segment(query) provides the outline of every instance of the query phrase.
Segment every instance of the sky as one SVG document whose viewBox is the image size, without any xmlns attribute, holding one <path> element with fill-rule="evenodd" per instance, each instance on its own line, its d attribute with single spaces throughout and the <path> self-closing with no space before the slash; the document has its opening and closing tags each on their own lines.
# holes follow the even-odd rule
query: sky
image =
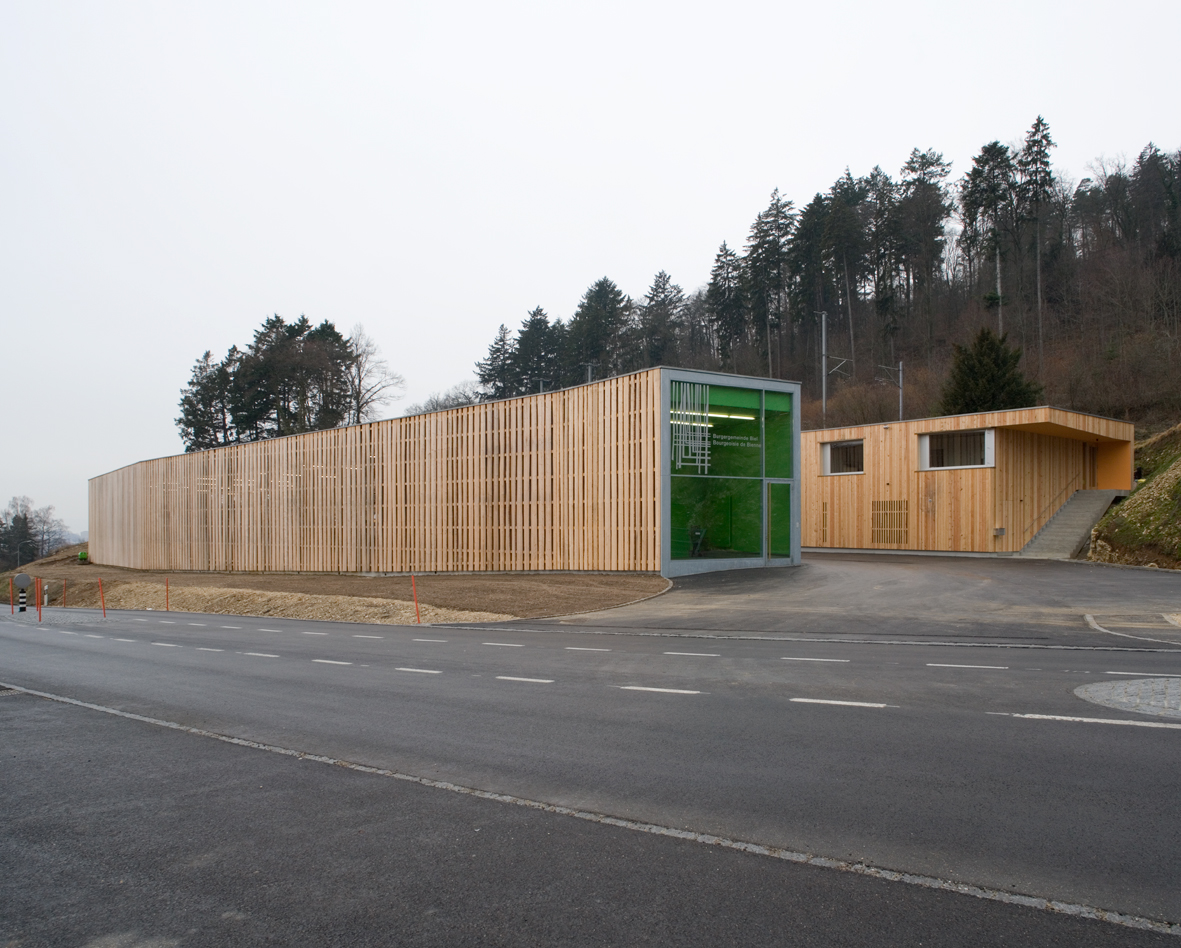
<svg viewBox="0 0 1181 948">
<path fill-rule="evenodd" d="M 5 422 L 0 451 L 0 507 L 16 494 L 53 506 L 75 533 L 87 529 L 87 479 L 145 458 L 180 453 L 176 402 L 198 356 L 246 344 L 267 315 L 364 326 L 407 387 L 386 415 L 471 377 L 500 323 L 516 328 L 534 306 L 567 320 L 590 283 L 605 275 L 639 299 L 662 268 L 688 291 L 703 285 L 721 241 L 738 248 L 775 187 L 801 206 L 844 172 L 898 171 L 913 147 L 938 149 L 961 176 L 984 142 L 1018 142 L 1039 113 L 1050 123 L 1057 171 L 1077 180 L 1098 157 L 1132 160 L 1149 140 L 1170 151 L 1181 147 L 1176 68 L 1181 3 L 1132 0 L 1121 4 L 1000 0 L 987 5 L 925 2 L 619 2 L 251 3 L 2 1 L 0 5 L 0 360 Z"/>
</svg>

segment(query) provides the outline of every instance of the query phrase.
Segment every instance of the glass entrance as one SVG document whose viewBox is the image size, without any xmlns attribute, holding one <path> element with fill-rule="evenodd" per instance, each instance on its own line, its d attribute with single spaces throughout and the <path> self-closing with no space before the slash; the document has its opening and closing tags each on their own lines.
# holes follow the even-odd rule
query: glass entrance
<svg viewBox="0 0 1181 948">
<path fill-rule="evenodd" d="M 768 481 L 766 485 L 767 499 L 766 505 L 767 525 L 767 555 L 772 558 L 790 558 L 792 554 L 791 537 L 792 512 L 791 507 L 791 483 Z"/>
</svg>

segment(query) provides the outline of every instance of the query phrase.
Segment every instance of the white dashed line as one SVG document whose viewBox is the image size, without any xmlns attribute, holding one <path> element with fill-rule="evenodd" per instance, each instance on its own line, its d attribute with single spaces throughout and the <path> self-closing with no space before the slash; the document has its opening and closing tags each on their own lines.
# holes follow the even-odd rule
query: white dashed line
<svg viewBox="0 0 1181 948">
<path fill-rule="evenodd" d="M 513 681 L 517 682 L 536 683 L 553 683 L 555 680 L 507 676 L 496 676 L 497 680 Z"/>
<path fill-rule="evenodd" d="M 800 698 L 790 698 L 791 702 L 818 704 L 873 708 L 880 708 L 897 707 L 881 703 L 859 702 L 853 701 L 826 699 Z"/>
<path fill-rule="evenodd" d="M 55 630 L 57 631 L 61 634 L 76 635 L 77 633 L 72 632 L 72 631 L 60 630 Z"/>
<path fill-rule="evenodd" d="M 649 692 L 692 695 L 702 694 L 698 691 L 638 686 L 619 686 L 620 690 L 627 690 Z"/>
<path fill-rule="evenodd" d="M 1150 721 L 1093 718 L 1037 714 L 986 712 L 995 716 L 1007 716 L 1024 719 L 1117 725 L 1132 726 L 1166 729 L 1181 729 L 1181 724 L 1174 724 Z"/>
<path fill-rule="evenodd" d="M 222 649 L 205 647 L 197 647 L 196 650 L 206 651 L 213 652 L 222 652 Z"/>
<path fill-rule="evenodd" d="M 176 624 L 176 622 L 169 620 L 159 620 L 160 624 Z"/>
<path fill-rule="evenodd" d="M 242 655 L 257 657 L 279 658 L 279 656 L 277 655 L 265 653 L 243 652 Z"/>
<path fill-rule="evenodd" d="M 566 650 L 572 650 L 596 652 L 607 652 L 611 649 L 605 648 L 579 647 L 566 647 Z"/>
<path fill-rule="evenodd" d="M 143 622 L 147 622 L 148 620 L 141 618 L 133 618 L 133 621 Z"/>
<path fill-rule="evenodd" d="M 815 658 L 793 657 L 782 657 L 781 660 L 810 662 L 833 663 L 847 663 L 851 661 L 847 659 Z"/>
<path fill-rule="evenodd" d="M 316 663 L 322 663 L 338 665 L 351 665 L 351 662 L 330 660 L 322 659 L 313 659 L 312 661 Z"/>
<path fill-rule="evenodd" d="M 321 632 L 317 632 L 303 631 L 302 634 L 313 635 L 327 635 L 328 633 Z M 273 630 L 261 630 L 264 631 L 275 631 Z"/>
<path fill-rule="evenodd" d="M 205 627 L 206 624 L 202 623 L 195 623 L 191 622 L 187 624 L 190 626 L 201 627 Z"/>
<path fill-rule="evenodd" d="M 1122 675 L 1138 677 L 1175 678 L 1181 678 L 1181 675 L 1176 674 L 1153 672 L 1137 672 L 1115 671 L 1107 671 L 1103 674 L 1116 675 Z"/>
<path fill-rule="evenodd" d="M 241 627 L 221 626 L 220 629 L 240 630 Z"/>
<path fill-rule="evenodd" d="M 488 642 L 480 643 L 487 646 L 510 647 L 525 647 L 520 644 L 510 643 Z"/>
<path fill-rule="evenodd" d="M 270 629 L 264 628 L 260 628 L 259 631 L 270 632 L 279 632 L 283 630 Z"/>
<path fill-rule="evenodd" d="M 183 646 L 173 643 L 154 642 L 150 643 L 157 646 L 166 647 L 183 647 Z"/>
<path fill-rule="evenodd" d="M 128 639 L 124 638 L 114 638 L 113 641 L 127 643 L 133 643 L 137 641 L 137 640 Z"/>
<path fill-rule="evenodd" d="M 665 655 L 692 657 L 720 657 L 720 654 L 716 653 L 698 653 L 676 652 L 664 652 Z"/>
<path fill-rule="evenodd" d="M 432 643 L 446 643 L 447 640 L 417 638 L 416 638 L 411 640 L 415 642 Z"/>
<path fill-rule="evenodd" d="M 926 663 L 927 667 L 937 667 L 956 668 L 977 669 L 1008 670 L 1008 666 L 994 666 L 978 665 L 956 664 L 934 663 Z"/>
<path fill-rule="evenodd" d="M 441 671 L 435 670 L 430 670 L 407 667 L 397 667 L 395 670 L 406 672 L 429 674 L 441 674 Z"/>
<path fill-rule="evenodd" d="M 358 634 L 351 637 L 366 639 L 383 639 L 383 636 L 371 635 L 360 635 Z"/>
<path fill-rule="evenodd" d="M 86 634 L 85 637 L 100 639 L 105 637 L 104 636 L 95 634 Z"/>
</svg>

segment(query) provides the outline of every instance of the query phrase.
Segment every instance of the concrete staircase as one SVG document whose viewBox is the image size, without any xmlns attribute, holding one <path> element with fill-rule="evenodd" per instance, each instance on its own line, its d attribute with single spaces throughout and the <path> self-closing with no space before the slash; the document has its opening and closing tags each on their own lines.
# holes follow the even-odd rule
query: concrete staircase
<svg viewBox="0 0 1181 948">
<path fill-rule="evenodd" d="M 1089 542 L 1091 531 L 1117 497 L 1127 496 L 1128 491 L 1118 490 L 1078 490 L 1064 503 L 1047 523 L 1026 545 L 1018 555 L 1028 558 L 1068 559 L 1075 556 Z"/>
</svg>

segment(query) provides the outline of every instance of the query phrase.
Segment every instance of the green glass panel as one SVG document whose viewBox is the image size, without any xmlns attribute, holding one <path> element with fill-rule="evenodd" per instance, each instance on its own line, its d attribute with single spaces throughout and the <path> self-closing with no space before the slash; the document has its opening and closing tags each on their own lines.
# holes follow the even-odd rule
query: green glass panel
<svg viewBox="0 0 1181 948">
<path fill-rule="evenodd" d="M 770 557 L 790 557 L 792 553 L 791 544 L 791 484 L 767 483 L 768 546 Z"/>
<path fill-rule="evenodd" d="M 762 434 L 760 420 L 760 392 L 756 390 L 715 386 L 709 387 L 708 429 L 709 435 L 709 468 L 707 473 L 714 476 L 762 477 L 761 464 Z"/>
<path fill-rule="evenodd" d="M 767 391 L 765 395 L 765 477 L 794 478 L 792 451 L 793 443 L 793 407 L 791 394 Z"/>
<path fill-rule="evenodd" d="M 762 557 L 762 481 L 728 478 L 673 476 L 671 480 L 671 544 L 670 555 L 672 559 L 740 557 Z"/>
</svg>

